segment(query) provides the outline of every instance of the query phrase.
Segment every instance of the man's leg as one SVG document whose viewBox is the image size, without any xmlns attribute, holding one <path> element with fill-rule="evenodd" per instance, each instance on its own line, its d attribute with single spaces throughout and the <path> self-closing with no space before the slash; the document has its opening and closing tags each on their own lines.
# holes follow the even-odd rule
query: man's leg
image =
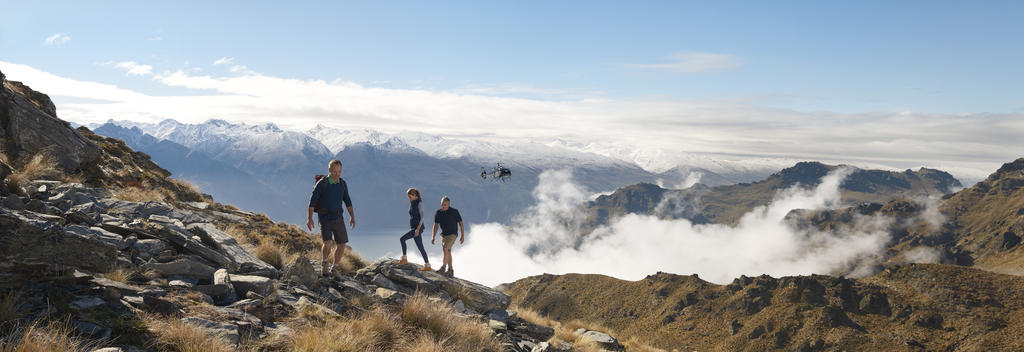
<svg viewBox="0 0 1024 352">
<path fill-rule="evenodd" d="M 449 248 L 444 248 L 443 250 L 444 254 L 443 265 L 447 267 L 451 267 L 452 263 L 451 249 Z"/>
<path fill-rule="evenodd" d="M 330 255 L 335 243 L 333 240 L 324 240 L 322 248 L 322 259 L 321 263 L 323 273 L 327 272 Z"/>
</svg>

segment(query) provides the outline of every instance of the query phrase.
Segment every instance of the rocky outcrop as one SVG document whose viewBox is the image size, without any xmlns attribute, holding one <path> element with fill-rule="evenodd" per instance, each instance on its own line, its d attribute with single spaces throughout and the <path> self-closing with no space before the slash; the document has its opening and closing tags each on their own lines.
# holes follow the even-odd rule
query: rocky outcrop
<svg viewBox="0 0 1024 352">
<path fill-rule="evenodd" d="M 69 127 L 68 123 L 57 118 L 55 106 L 47 95 L 35 91 L 21 83 L 0 78 L 2 82 L 0 89 L 0 130 L 6 140 L 7 153 L 22 158 L 44 151 L 54 157 L 61 168 L 69 171 L 81 169 L 84 164 L 97 160 L 100 155 L 99 147 Z"/>
</svg>

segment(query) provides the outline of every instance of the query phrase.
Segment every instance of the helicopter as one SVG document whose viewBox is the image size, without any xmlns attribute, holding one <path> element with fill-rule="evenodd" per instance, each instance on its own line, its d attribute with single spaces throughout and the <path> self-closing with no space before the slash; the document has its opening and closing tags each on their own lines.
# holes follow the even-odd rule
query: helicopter
<svg viewBox="0 0 1024 352">
<path fill-rule="evenodd" d="M 485 167 L 481 166 L 480 168 L 481 170 L 480 175 L 482 179 L 486 180 L 490 176 L 493 180 L 498 181 L 506 182 L 510 180 L 512 175 L 511 170 L 505 167 L 499 162 L 489 172 Z"/>
</svg>

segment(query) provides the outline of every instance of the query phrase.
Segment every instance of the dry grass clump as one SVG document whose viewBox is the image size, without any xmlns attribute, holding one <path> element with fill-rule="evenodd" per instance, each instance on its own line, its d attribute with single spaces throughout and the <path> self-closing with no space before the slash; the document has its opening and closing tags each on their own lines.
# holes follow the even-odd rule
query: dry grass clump
<svg viewBox="0 0 1024 352">
<path fill-rule="evenodd" d="M 182 321 L 174 317 L 162 318 L 148 317 L 143 320 L 143 323 L 149 331 L 153 333 L 157 347 L 161 350 L 185 352 L 228 352 L 235 350 L 223 339 L 209 335 L 199 327 Z"/>
<path fill-rule="evenodd" d="M 337 352 L 358 351 L 392 351 L 398 348 L 406 333 L 405 329 L 396 315 L 381 308 L 360 314 L 353 318 L 342 320 L 328 320 L 322 325 L 301 329 L 291 337 L 291 351 L 333 351 Z"/>
<path fill-rule="evenodd" d="M 119 268 L 105 273 L 100 273 L 98 276 L 114 281 L 123 283 L 127 283 L 133 272 L 132 270 L 123 268 Z"/>
<path fill-rule="evenodd" d="M 457 316 L 451 305 L 447 303 L 434 302 L 420 292 L 407 299 L 401 310 L 401 319 L 409 324 L 427 331 L 436 340 L 441 342 L 451 350 L 467 351 L 471 350 L 484 351 L 502 351 L 501 347 L 494 338 L 489 328 L 474 321 Z"/>
<path fill-rule="evenodd" d="M 22 193 L 21 187 L 29 181 L 40 179 L 60 179 L 63 174 L 57 167 L 56 162 L 53 157 L 44 152 L 33 155 L 28 161 L 19 167 L 15 167 L 11 174 L 7 176 L 6 185 L 10 191 L 18 194 Z"/>
<path fill-rule="evenodd" d="M 164 201 L 168 198 L 164 193 L 159 190 L 150 187 L 142 186 L 129 186 L 120 189 L 114 192 L 113 196 L 118 199 L 126 201 L 142 203 L 142 202 L 157 201 Z"/>
<path fill-rule="evenodd" d="M 278 269 L 281 269 L 283 264 L 283 256 L 278 246 L 274 246 L 268 242 L 266 242 L 257 246 L 255 255 L 259 259 L 273 266 Z"/>
<path fill-rule="evenodd" d="M 74 330 L 65 322 L 54 322 L 44 325 L 34 324 L 9 336 L 5 336 L 0 345 L 0 352 L 49 352 L 53 351 L 86 352 L 91 351 L 97 348 L 97 342 L 88 342 L 75 335 Z"/>
</svg>

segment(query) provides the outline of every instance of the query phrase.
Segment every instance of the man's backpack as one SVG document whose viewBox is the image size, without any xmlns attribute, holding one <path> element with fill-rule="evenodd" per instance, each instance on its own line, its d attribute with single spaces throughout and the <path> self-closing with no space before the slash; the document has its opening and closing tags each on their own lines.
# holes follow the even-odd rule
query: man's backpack
<svg viewBox="0 0 1024 352">
<path fill-rule="evenodd" d="M 316 185 L 320 182 L 321 179 L 328 177 L 328 175 L 325 175 L 319 174 L 314 176 L 314 180 L 315 180 L 313 188 L 315 192 Z M 314 206 L 314 212 L 319 213 L 320 213 L 320 208 L 319 199 L 318 201 Z M 343 178 L 339 177 L 339 181 L 342 185 L 344 187 L 347 189 L 347 185 Z"/>
</svg>

